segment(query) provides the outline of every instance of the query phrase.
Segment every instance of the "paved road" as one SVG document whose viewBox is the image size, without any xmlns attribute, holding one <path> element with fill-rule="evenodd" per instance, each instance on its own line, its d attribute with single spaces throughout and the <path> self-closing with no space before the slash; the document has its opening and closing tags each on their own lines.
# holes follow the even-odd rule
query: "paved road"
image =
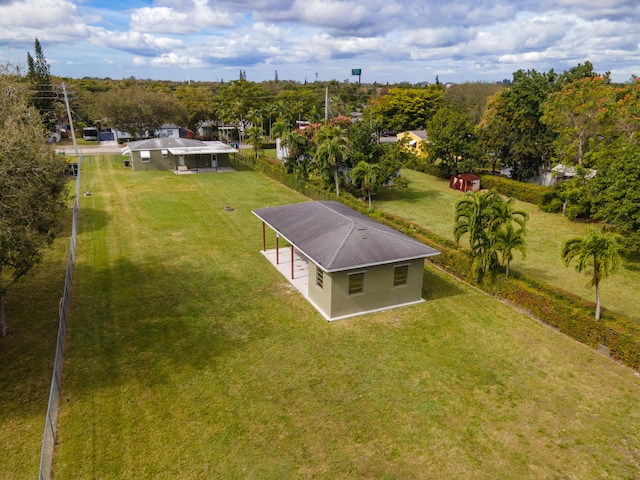
<svg viewBox="0 0 640 480">
<path fill-rule="evenodd" d="M 117 154 L 121 154 L 121 151 L 124 145 L 120 145 L 114 141 L 110 142 L 106 141 L 93 145 L 78 145 L 78 152 L 80 152 L 84 155 L 94 155 Z M 76 152 L 73 145 L 66 145 L 63 147 L 56 147 L 56 153 L 65 153 L 65 156 L 76 156 Z"/>
</svg>

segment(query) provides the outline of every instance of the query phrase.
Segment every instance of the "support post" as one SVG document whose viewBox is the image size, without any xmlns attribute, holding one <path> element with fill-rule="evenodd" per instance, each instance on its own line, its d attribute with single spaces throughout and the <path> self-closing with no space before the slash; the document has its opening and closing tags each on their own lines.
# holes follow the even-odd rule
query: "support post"
<svg viewBox="0 0 640 480">
<path fill-rule="evenodd" d="M 266 233 L 265 224 L 266 223 L 262 222 L 262 230 L 263 248 L 263 252 L 266 252 Z"/>
<path fill-rule="evenodd" d="M 292 245 L 290 246 L 291 254 L 291 278 L 293 281 L 294 277 L 294 246 Z"/>
<path fill-rule="evenodd" d="M 279 263 L 279 236 L 280 235 L 276 234 L 276 265 L 280 264 Z"/>
</svg>

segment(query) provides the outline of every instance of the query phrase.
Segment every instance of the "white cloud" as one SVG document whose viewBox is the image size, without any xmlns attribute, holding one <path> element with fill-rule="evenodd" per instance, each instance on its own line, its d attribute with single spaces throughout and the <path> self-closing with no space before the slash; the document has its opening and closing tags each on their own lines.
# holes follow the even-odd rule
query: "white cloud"
<svg viewBox="0 0 640 480">
<path fill-rule="evenodd" d="M 142 32 L 182 34 L 201 31 L 219 27 L 231 27 L 235 24 L 230 13 L 217 11 L 207 5 L 206 0 L 194 0 L 193 4 L 178 8 L 174 6 L 168 7 L 146 7 L 134 10 L 131 15 L 131 29 Z"/>
<path fill-rule="evenodd" d="M 93 44 L 97 46 L 110 48 L 138 54 L 144 56 L 152 56 L 170 52 L 173 50 L 185 48 L 182 40 L 168 37 L 159 37 L 149 34 L 132 31 L 126 32 L 116 32 L 100 29 L 93 29 L 92 35 L 89 40 Z"/>
</svg>

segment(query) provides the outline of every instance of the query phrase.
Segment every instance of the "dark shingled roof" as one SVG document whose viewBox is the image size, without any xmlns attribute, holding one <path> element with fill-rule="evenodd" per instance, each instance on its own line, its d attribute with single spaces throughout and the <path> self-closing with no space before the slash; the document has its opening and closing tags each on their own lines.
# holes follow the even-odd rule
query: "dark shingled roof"
<svg viewBox="0 0 640 480">
<path fill-rule="evenodd" d="M 369 218 L 338 202 L 326 201 L 318 201 L 257 209 L 252 212 L 325 271 L 331 272 L 427 257 L 436 255 L 440 252 L 391 228 L 385 226 Z"/>
</svg>

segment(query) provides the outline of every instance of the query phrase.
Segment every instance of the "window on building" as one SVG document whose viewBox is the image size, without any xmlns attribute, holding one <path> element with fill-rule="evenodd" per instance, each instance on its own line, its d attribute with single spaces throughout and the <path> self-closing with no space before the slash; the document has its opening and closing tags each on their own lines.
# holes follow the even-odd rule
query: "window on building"
<svg viewBox="0 0 640 480">
<path fill-rule="evenodd" d="M 164 149 L 160 152 L 162 153 L 162 157 L 167 157 L 168 155 L 168 150 Z"/>
<path fill-rule="evenodd" d="M 362 293 L 363 291 L 364 275 L 364 271 L 359 273 L 349 274 L 349 286 L 348 284 L 349 291 L 349 295 L 353 295 L 355 294 Z"/>
<path fill-rule="evenodd" d="M 323 289 L 324 272 L 318 268 L 316 270 L 316 285 L 321 289 Z"/>
<path fill-rule="evenodd" d="M 148 150 L 141 150 L 140 153 L 141 162 L 150 162 L 150 151 Z"/>
<path fill-rule="evenodd" d="M 403 265 L 394 267 L 394 279 L 393 286 L 406 285 L 408 277 L 408 265 Z"/>
</svg>

